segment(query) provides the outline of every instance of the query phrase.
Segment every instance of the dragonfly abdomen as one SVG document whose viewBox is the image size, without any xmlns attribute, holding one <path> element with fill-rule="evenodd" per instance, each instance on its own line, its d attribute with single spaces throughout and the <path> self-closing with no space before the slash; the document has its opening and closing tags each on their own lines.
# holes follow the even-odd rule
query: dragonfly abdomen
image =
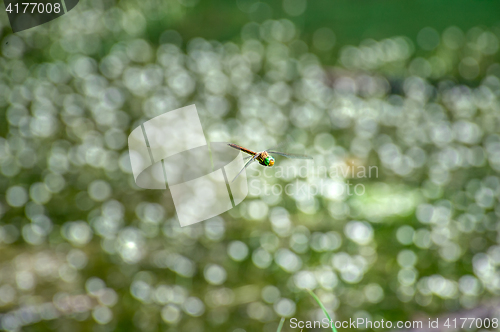
<svg viewBox="0 0 500 332">
<path fill-rule="evenodd" d="M 254 154 L 255 156 L 256 152 L 254 152 L 241 146 L 240 146 L 232 143 L 228 143 L 228 145 L 234 148 L 242 151 L 253 156 Z"/>
</svg>

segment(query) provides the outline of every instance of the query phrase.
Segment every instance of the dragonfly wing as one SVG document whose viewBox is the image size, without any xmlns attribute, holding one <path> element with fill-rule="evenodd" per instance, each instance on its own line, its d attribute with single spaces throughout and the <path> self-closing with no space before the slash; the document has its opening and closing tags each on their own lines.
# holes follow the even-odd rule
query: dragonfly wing
<svg viewBox="0 0 500 332">
<path fill-rule="evenodd" d="M 267 152 L 273 155 L 278 155 L 283 156 L 287 158 L 294 159 L 313 159 L 311 156 L 299 154 L 292 154 L 280 152 L 269 150 L 267 150 Z"/>
<path fill-rule="evenodd" d="M 286 157 L 292 159 L 313 159 L 313 158 L 307 155 L 300 154 L 296 154 L 281 152 L 278 150 L 282 150 L 291 144 L 293 141 L 292 137 L 289 134 L 281 143 L 276 146 L 266 150 L 269 153 L 278 155 Z"/>
<path fill-rule="evenodd" d="M 289 136 L 288 136 L 280 143 L 266 150 L 267 151 L 269 152 L 269 150 L 281 150 L 286 149 L 286 147 L 290 145 L 293 141 L 291 137 Z"/>
<path fill-rule="evenodd" d="M 231 183 L 235 181 L 236 179 L 243 171 L 244 170 L 256 159 L 258 155 L 257 154 L 252 157 L 251 158 L 240 171 L 231 182 Z"/>
</svg>

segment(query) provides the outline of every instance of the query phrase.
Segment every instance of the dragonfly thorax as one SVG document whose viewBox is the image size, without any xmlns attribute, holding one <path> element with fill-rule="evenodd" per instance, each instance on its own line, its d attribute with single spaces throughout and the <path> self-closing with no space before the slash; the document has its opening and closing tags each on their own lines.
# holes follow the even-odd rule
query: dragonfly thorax
<svg viewBox="0 0 500 332">
<path fill-rule="evenodd" d="M 261 152 L 259 157 L 258 159 L 260 164 L 264 166 L 268 166 L 270 167 L 274 165 L 275 161 L 273 157 L 265 151 Z"/>
</svg>

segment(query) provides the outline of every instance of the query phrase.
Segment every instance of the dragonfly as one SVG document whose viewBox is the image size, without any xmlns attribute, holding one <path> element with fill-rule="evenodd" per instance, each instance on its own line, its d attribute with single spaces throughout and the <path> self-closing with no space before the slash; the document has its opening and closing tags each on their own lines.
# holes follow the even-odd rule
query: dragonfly
<svg viewBox="0 0 500 332">
<path fill-rule="evenodd" d="M 244 159 L 249 159 L 239 173 L 235 177 L 232 181 L 233 182 L 252 162 L 257 161 L 263 166 L 271 167 L 275 164 L 275 160 L 271 154 L 277 155 L 292 159 L 314 159 L 307 155 L 296 154 L 292 154 L 281 152 L 275 151 L 270 149 L 259 152 L 255 152 L 253 151 L 233 143 L 229 143 L 228 145 L 233 148 L 240 150 L 250 155 Z"/>
</svg>

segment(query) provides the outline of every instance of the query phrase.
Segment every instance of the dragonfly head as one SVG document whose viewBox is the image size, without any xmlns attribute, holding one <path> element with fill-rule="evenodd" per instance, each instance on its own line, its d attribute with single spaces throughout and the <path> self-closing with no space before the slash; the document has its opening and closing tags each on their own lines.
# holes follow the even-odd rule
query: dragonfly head
<svg viewBox="0 0 500 332">
<path fill-rule="evenodd" d="M 272 166 L 274 165 L 275 161 L 273 157 L 269 155 L 269 156 L 265 158 L 266 164 L 271 167 Z"/>
</svg>

